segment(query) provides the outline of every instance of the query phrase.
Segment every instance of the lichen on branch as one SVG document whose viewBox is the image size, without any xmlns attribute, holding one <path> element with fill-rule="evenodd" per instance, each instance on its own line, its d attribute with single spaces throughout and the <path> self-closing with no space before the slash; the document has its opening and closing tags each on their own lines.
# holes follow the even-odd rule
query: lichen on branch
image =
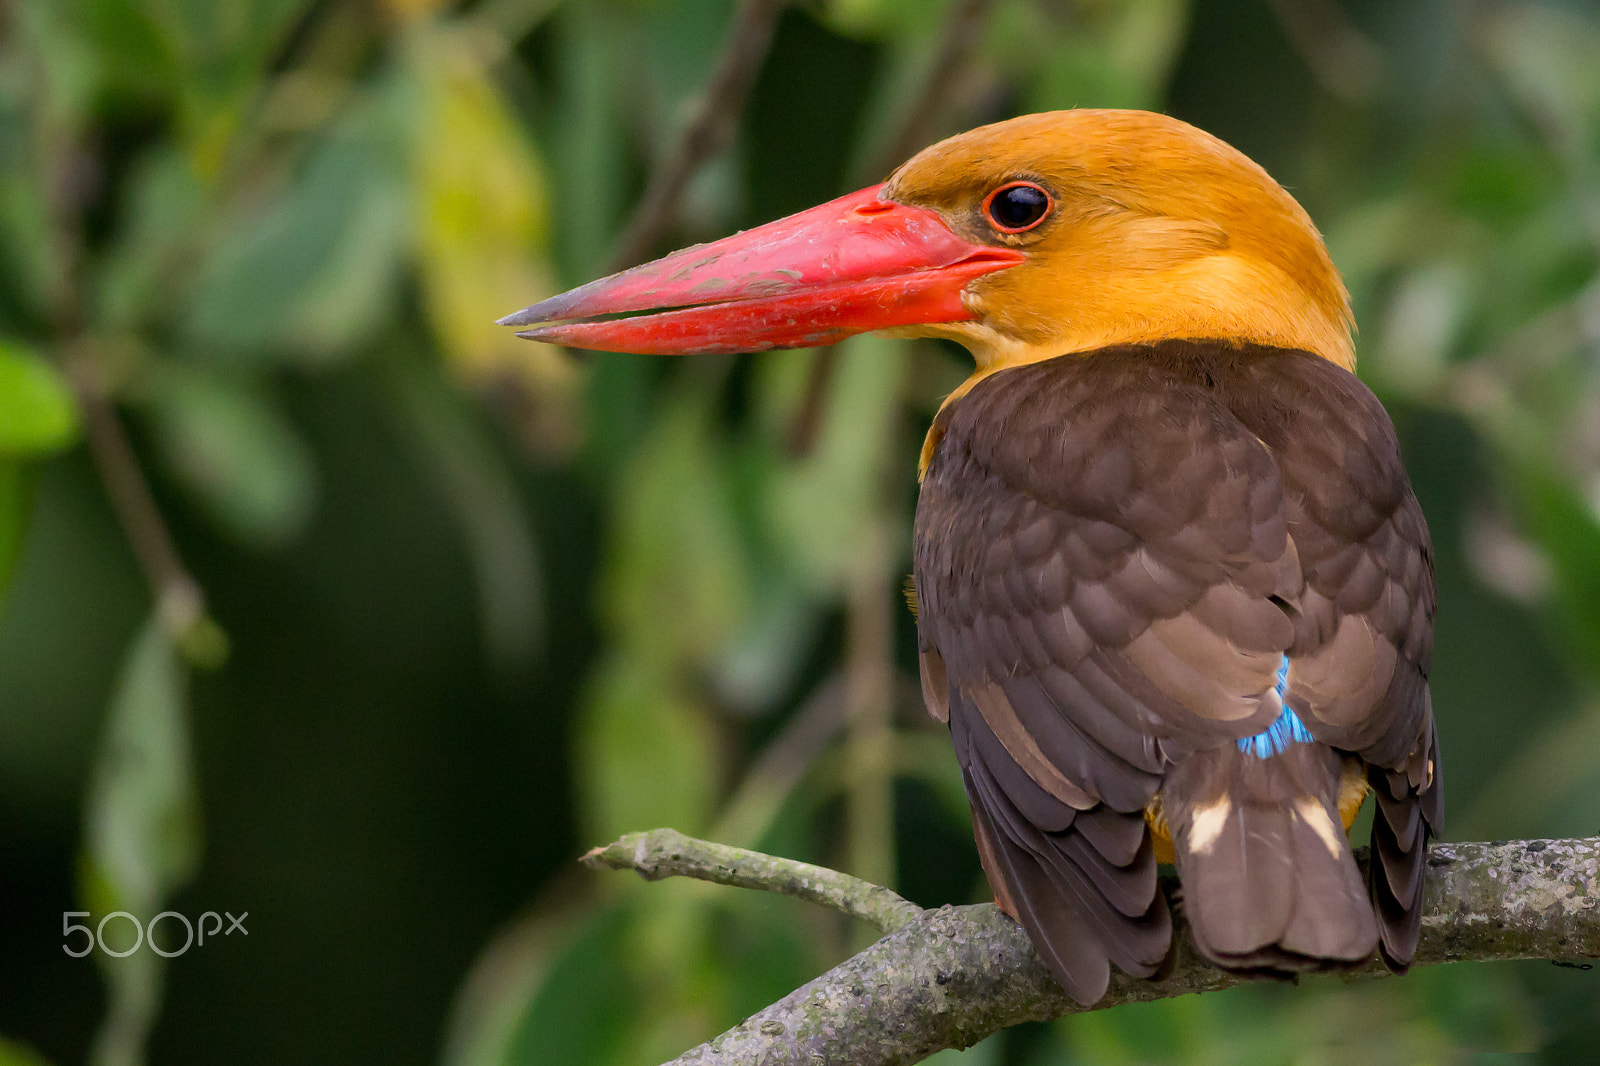
<svg viewBox="0 0 1600 1066">
<path fill-rule="evenodd" d="M 889 889 L 831 869 L 692 838 L 667 827 L 641 833 L 628 834 L 612 844 L 590 850 L 581 861 L 594 868 L 632 869 L 649 881 L 671 876 L 683 876 L 736 887 L 751 888 L 795 897 L 829 907 L 873 925 L 887 934 L 922 916 L 926 912 Z"/>
<path fill-rule="evenodd" d="M 1073 1004 L 1040 961 L 1020 927 L 991 904 L 922 910 L 889 890 L 825 868 L 689 838 L 669 828 L 629 835 L 584 857 L 589 865 L 636 870 L 649 879 L 680 876 L 797 896 L 864 919 L 887 932 L 876 943 L 716 1038 L 678 1057 L 671 1066 L 724 1066 L 757 1062 L 770 1066 L 842 1061 L 868 1066 L 914 1063 L 941 1049 L 967 1047 L 1006 1026 L 1111 1006 L 1231 987 L 1246 979 L 1217 970 L 1194 955 L 1179 911 L 1174 922 L 1179 954 L 1171 976 L 1157 982 L 1114 973 L 1106 998 L 1090 1009 Z M 1460 961 L 1600 959 L 1600 838 L 1433 845 L 1430 851 L 1421 938 L 1414 966 Z M 1376 960 L 1355 975 L 1382 976 L 1388 972 Z"/>
</svg>

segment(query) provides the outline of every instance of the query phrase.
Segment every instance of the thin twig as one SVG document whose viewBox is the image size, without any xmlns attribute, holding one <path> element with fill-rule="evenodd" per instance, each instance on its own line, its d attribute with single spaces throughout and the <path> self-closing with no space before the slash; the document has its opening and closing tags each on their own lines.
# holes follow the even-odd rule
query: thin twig
<svg viewBox="0 0 1600 1066">
<path fill-rule="evenodd" d="M 1114 973 L 1106 997 L 1089 1009 L 1071 1002 L 1039 959 L 1021 928 L 991 904 L 920 911 L 905 902 L 896 929 L 875 944 L 711 1041 L 675 1059 L 673 1065 L 722 1066 L 756 1062 L 776 1066 L 846 1061 L 862 1066 L 914 1063 L 944 1048 L 971 1046 L 1002 1027 L 1090 1010 L 1225 988 L 1252 979 L 1217 970 L 1193 954 L 1180 910 L 1174 917 L 1179 954 L 1170 977 L 1156 982 Z M 1433 845 L 1429 856 L 1420 945 L 1413 965 L 1521 959 L 1600 959 L 1600 838 Z M 602 852 L 655 854 L 644 842 L 655 838 L 671 842 L 664 855 L 697 855 L 695 877 L 793 894 L 791 864 L 805 870 L 805 878 L 844 875 L 747 852 L 737 852 L 741 876 L 723 876 L 716 848 L 665 830 L 627 837 Z M 1383 976 L 1389 972 L 1375 960 L 1354 975 Z M 680 871 L 647 857 L 653 877 Z"/>
<path fill-rule="evenodd" d="M 125 430 L 99 378 L 91 356 L 81 351 L 82 341 L 70 344 L 64 364 L 81 412 L 88 448 L 115 514 L 170 632 L 181 637 L 191 632 L 204 616 L 204 592 L 183 562 Z"/>
<path fill-rule="evenodd" d="M 839 345 L 827 345 L 816 350 L 808 369 L 806 387 L 799 410 L 791 423 L 785 450 L 790 457 L 796 459 L 804 458 L 814 450 L 821 428 L 823 415 L 839 357 Z"/>
<path fill-rule="evenodd" d="M 693 838 L 667 828 L 626 835 L 614 843 L 590 851 L 581 861 L 592 868 L 633 869 L 649 881 L 671 876 L 683 876 L 715 883 L 779 893 L 826 906 L 866 922 L 888 934 L 923 915 L 923 910 L 888 889 L 831 869 Z"/>
<path fill-rule="evenodd" d="M 38 137 L 50 172 L 52 249 L 56 260 L 56 275 L 51 294 L 51 314 L 57 358 L 72 390 L 81 414 L 89 450 L 114 511 L 170 632 L 183 638 L 205 617 L 202 590 L 184 565 L 108 393 L 88 332 L 83 276 L 85 252 L 84 215 L 98 182 L 99 162 L 75 137 L 58 132 L 56 138 Z"/>
<path fill-rule="evenodd" d="M 695 112 L 660 165 L 650 177 L 638 207 L 618 242 L 610 264 L 612 272 L 632 266 L 646 259 L 661 236 L 676 220 L 684 190 L 701 165 L 727 145 L 735 133 L 745 100 L 771 44 L 778 19 L 788 0 L 744 0 L 736 15 L 730 34 Z"/>
</svg>

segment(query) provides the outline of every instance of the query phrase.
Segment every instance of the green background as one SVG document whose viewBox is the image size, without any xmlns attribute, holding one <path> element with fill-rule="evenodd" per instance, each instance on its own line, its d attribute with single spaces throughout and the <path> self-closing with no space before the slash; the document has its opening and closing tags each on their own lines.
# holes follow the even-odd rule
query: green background
<svg viewBox="0 0 1600 1066">
<path fill-rule="evenodd" d="M 636 203 L 696 107 L 735 17 L 732 0 L 12 0 L 0 21 L 0 1063 L 646 1063 L 676 1055 L 841 959 L 869 935 L 827 912 L 755 893 L 581 871 L 584 848 L 656 824 L 840 867 L 932 904 L 984 897 L 953 756 L 919 705 L 910 614 L 902 606 L 917 448 L 930 414 L 966 372 L 961 352 L 937 344 L 855 339 L 825 375 L 810 352 L 677 361 L 606 354 L 576 361 L 492 326 L 493 318 L 605 271 Z M 837 0 L 786 8 L 727 139 L 695 172 L 655 250 L 726 234 L 880 179 L 899 153 L 1010 113 L 1076 105 L 1159 108 L 1229 139 L 1291 188 L 1322 228 L 1356 300 L 1361 372 L 1393 412 L 1436 543 L 1441 603 L 1434 674 L 1451 840 L 1595 834 L 1600 802 L 1600 10 L 1555 0 L 960 0 Z M 1600 974 L 1534 963 L 1431 968 L 1397 981 L 1260 986 L 1010 1030 L 966 1054 L 981 1064 L 1439 1062 L 1517 1051 L 1551 1063 L 1585 1061 L 1600 1042 Z M 62 913 L 248 912 L 246 929 L 171 958 L 66 955 Z M 150 530 L 119 520 L 107 488 L 149 494 L 184 571 L 150 561 Z"/>
</svg>

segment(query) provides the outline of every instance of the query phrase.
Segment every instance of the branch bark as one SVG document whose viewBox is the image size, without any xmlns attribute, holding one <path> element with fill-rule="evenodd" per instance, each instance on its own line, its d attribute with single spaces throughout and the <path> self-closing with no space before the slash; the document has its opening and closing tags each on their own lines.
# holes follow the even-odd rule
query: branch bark
<svg viewBox="0 0 1600 1066">
<path fill-rule="evenodd" d="M 1171 977 L 1158 982 L 1114 973 L 1107 996 L 1093 1008 L 1081 1008 L 1068 999 L 1036 955 L 1021 928 L 991 904 L 922 910 L 887 890 L 823 868 L 687 838 L 669 829 L 630 835 L 585 857 L 589 864 L 636 869 L 649 879 L 677 875 L 799 896 L 863 918 L 888 932 L 876 943 L 711 1041 L 684 1054 L 668 1066 L 805 1065 L 821 1061 L 847 1061 L 864 1066 L 914 1063 L 943 1048 L 966 1048 L 1003 1027 L 1105 1007 L 1227 988 L 1247 979 L 1216 970 L 1193 954 L 1180 912 L 1174 917 L 1180 951 Z M 1421 941 L 1414 966 L 1460 961 L 1600 959 L 1600 838 L 1433 845 L 1430 852 Z M 1375 960 L 1355 976 L 1385 976 L 1388 971 Z"/>
<path fill-rule="evenodd" d="M 173 634 L 184 639 L 205 621 L 205 603 L 202 588 L 186 567 L 153 494 L 137 456 L 91 356 L 83 352 L 89 343 L 81 338 L 62 341 L 63 363 L 82 415 L 86 441 L 113 510 L 157 602 L 163 620 Z"/>
<path fill-rule="evenodd" d="M 203 590 L 184 563 L 110 395 L 90 327 L 85 277 L 85 215 L 101 179 L 102 162 L 81 143 L 75 130 L 41 120 L 35 135 L 43 145 L 48 178 L 51 250 L 56 263 L 49 298 L 57 361 L 71 388 L 82 418 L 86 443 L 114 513 L 151 591 L 165 625 L 180 641 L 186 653 L 210 663 L 219 662 L 226 645 L 221 631 L 206 615 Z"/>
<path fill-rule="evenodd" d="M 865 921 L 888 934 L 918 919 L 927 912 L 887 888 L 827 868 L 688 837 L 672 829 L 661 829 L 627 835 L 612 844 L 591 850 L 581 861 L 593 868 L 632 869 L 649 881 L 671 876 L 684 876 L 731 886 L 751 888 L 788 895 L 826 906 Z"/>
</svg>

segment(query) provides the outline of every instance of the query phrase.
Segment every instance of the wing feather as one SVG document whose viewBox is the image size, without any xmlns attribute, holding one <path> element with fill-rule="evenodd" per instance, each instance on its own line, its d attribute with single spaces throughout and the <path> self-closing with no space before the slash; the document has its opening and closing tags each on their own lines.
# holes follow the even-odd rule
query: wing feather
<svg viewBox="0 0 1600 1066">
<path fill-rule="evenodd" d="M 1076 998 L 1104 987 L 1106 957 L 1132 972 L 1157 965 L 1168 934 L 1141 814 L 1173 766 L 1263 730 L 1283 708 L 1274 686 L 1285 654 L 1291 661 L 1288 701 L 1319 741 L 1360 756 L 1387 800 L 1380 805 L 1372 890 L 1385 958 L 1402 966 L 1414 948 L 1417 893 L 1426 839 L 1437 830 L 1438 788 L 1426 680 L 1434 600 L 1426 528 L 1405 479 L 1386 415 L 1354 377 L 1309 355 L 1176 342 L 1154 348 L 1109 349 L 991 374 L 943 412 L 918 508 L 915 559 L 924 685 L 945 687 L 928 701 L 936 716 L 947 715 L 966 778 L 988 874 Z M 1326 850 L 1325 826 L 1263 808 L 1231 843 L 1245 872 Z M 1284 952 L 1347 960 L 1362 931 L 1319 929 L 1312 917 L 1277 914 L 1265 897 L 1251 907 L 1285 938 L 1259 964 L 1284 967 Z M 1242 948 L 1254 933 L 1244 928 L 1215 931 L 1217 950 Z M 1343 912 L 1312 892 L 1304 905 L 1322 913 Z M 1059 939 L 1096 937 L 1100 953 Z"/>
</svg>

